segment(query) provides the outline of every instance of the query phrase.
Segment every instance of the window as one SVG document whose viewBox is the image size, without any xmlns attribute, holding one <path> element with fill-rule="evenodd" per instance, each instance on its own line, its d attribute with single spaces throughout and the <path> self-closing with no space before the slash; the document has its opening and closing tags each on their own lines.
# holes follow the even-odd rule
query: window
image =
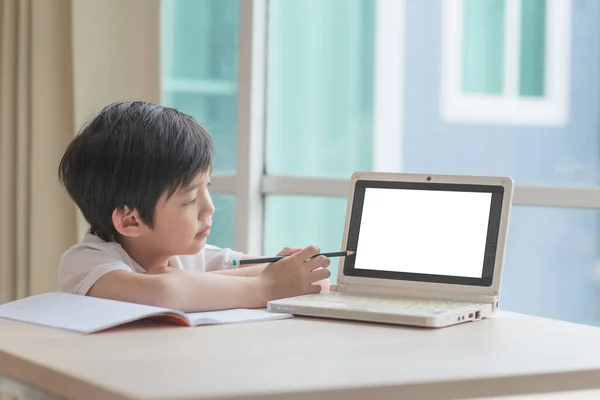
<svg viewBox="0 0 600 400">
<path fill-rule="evenodd" d="M 571 0 L 444 0 L 442 15 L 442 116 L 450 122 L 532 125 L 565 125 L 568 119 L 569 78 L 571 5 Z"/>
<path fill-rule="evenodd" d="M 193 115 L 209 131 L 215 143 L 215 158 L 214 169 L 216 173 L 230 173 L 236 170 L 237 76 L 239 9 L 238 0 L 162 0 L 163 40 L 162 47 L 164 51 L 162 70 L 163 103 Z"/>
<path fill-rule="evenodd" d="M 311 244 L 319 245 L 323 251 L 337 251 L 343 248 L 342 238 L 346 207 L 346 197 L 320 196 L 301 192 L 310 188 L 313 184 L 303 185 L 303 179 L 314 177 L 347 178 L 356 170 L 372 170 L 378 149 L 374 133 L 376 116 L 374 112 L 375 96 L 375 70 L 379 65 L 376 58 L 376 9 L 374 0 L 287 0 L 269 2 L 268 23 L 267 86 L 265 177 L 263 189 L 265 193 L 265 218 L 264 247 L 267 253 L 275 253 L 285 245 L 301 247 Z M 332 281 L 336 281 L 337 259 L 331 263 Z M 269 193 L 269 185 L 274 193 Z"/>
<path fill-rule="evenodd" d="M 192 84 L 164 86 L 165 100 L 194 114 L 203 124 L 220 121 L 208 129 L 212 136 L 229 135 L 229 141 L 215 138 L 218 155 L 237 153 L 234 160 L 216 157 L 212 185 L 216 210 L 210 242 L 254 254 L 272 255 L 285 246 L 319 245 L 325 251 L 340 250 L 350 174 L 358 169 L 428 173 L 508 175 L 517 181 L 502 288 L 502 309 L 591 324 L 600 324 L 598 266 L 600 255 L 600 188 L 600 137 L 598 130 L 600 75 L 600 37 L 597 33 L 600 8 L 596 2 L 574 2 L 567 0 L 443 0 L 432 2 L 396 0 L 227 0 L 168 0 L 163 14 L 179 27 L 164 30 L 164 54 L 174 66 L 165 69 L 165 80 L 188 78 L 206 59 L 188 52 L 216 54 L 228 46 L 237 50 L 217 62 L 237 66 L 237 72 L 224 80 L 234 82 L 235 92 L 194 94 L 194 101 L 180 100 L 169 93 L 190 92 Z M 208 18 L 226 42 L 207 49 L 198 47 L 198 24 Z M 187 41 L 189 49 L 174 54 L 174 40 Z M 212 87 L 223 80 L 216 73 L 207 75 Z M 217 21 L 235 13 L 226 29 Z M 174 13 L 181 4 L 193 4 L 186 12 Z M 334 282 L 339 260 L 331 260 Z M 214 65 L 212 72 L 226 67 Z M 219 8 L 230 7 L 229 15 Z"/>
<path fill-rule="evenodd" d="M 288 0 L 270 2 L 269 12 L 267 121 L 266 166 L 268 174 L 300 176 L 330 176 L 347 177 L 356 169 L 370 169 L 372 162 L 373 90 L 374 1 L 370 0 Z"/>
<path fill-rule="evenodd" d="M 277 254 L 283 247 L 291 245 L 301 247 L 313 244 L 319 245 L 323 251 L 336 250 L 341 249 L 346 210 L 346 199 L 342 197 L 299 195 L 282 195 L 270 195 L 266 197 L 265 234 L 265 254 Z M 336 267 L 338 259 L 333 259 L 331 265 L 333 271 Z M 290 226 L 295 228 L 289 230 Z"/>
<path fill-rule="evenodd" d="M 266 174 L 263 179 L 262 190 L 265 195 L 265 216 L 264 247 L 271 252 L 286 243 L 297 246 L 317 244 L 325 251 L 341 250 L 348 188 L 345 182 L 355 170 L 399 171 L 401 165 L 402 97 L 402 79 L 403 25 L 398 23 L 404 18 L 405 1 L 391 0 L 287 0 L 269 2 L 268 77 L 266 144 Z M 331 263 L 332 281 L 336 282 L 338 259 Z"/>
<path fill-rule="evenodd" d="M 224 248 L 235 248 L 235 213 L 236 205 L 235 196 L 226 194 L 212 193 L 211 195 L 215 208 L 215 212 L 213 216 L 213 225 L 210 236 L 210 244 Z"/>
</svg>

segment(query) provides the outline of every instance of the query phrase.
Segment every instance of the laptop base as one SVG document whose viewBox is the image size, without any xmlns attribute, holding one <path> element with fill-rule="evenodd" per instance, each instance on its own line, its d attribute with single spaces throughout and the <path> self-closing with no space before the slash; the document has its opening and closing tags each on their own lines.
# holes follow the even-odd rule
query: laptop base
<svg viewBox="0 0 600 400">
<path fill-rule="evenodd" d="M 308 295 L 272 301 L 268 303 L 267 309 L 272 312 L 283 312 L 301 316 L 307 316 L 380 323 L 400 325 L 405 325 L 434 328 L 439 328 L 469 322 L 478 321 L 491 315 L 494 311 L 491 304 L 472 304 L 466 303 L 462 306 L 447 310 L 436 310 L 426 311 L 378 305 L 377 302 L 370 304 L 368 300 L 372 299 L 393 301 L 399 299 L 393 298 L 363 296 L 368 301 L 361 304 L 352 303 L 352 300 L 330 301 L 332 295 L 330 291 L 314 295 Z M 419 299 L 407 299 L 411 300 L 421 300 Z"/>
</svg>

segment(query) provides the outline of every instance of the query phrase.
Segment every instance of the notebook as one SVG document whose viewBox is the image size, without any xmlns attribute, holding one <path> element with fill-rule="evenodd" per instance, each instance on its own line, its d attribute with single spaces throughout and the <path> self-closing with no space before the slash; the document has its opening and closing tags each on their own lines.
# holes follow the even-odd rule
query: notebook
<svg viewBox="0 0 600 400">
<path fill-rule="evenodd" d="M 8 319 L 88 334 L 98 332 L 131 322 L 151 318 L 156 318 L 162 321 L 183 326 L 192 326 L 237 323 L 275 320 L 291 318 L 291 314 L 285 313 L 281 314 L 273 313 L 263 310 L 247 309 L 236 309 L 220 311 L 189 313 L 185 313 L 170 309 L 79 295 L 57 292 L 53 292 L 33 296 L 0 305 L 0 318 Z"/>
<path fill-rule="evenodd" d="M 482 319 L 494 313 L 499 307 L 499 294 L 514 182 L 508 177 L 358 172 L 352 175 L 342 244 L 342 248 L 356 253 L 340 259 L 337 282 L 329 292 L 277 300 L 268 303 L 268 310 L 311 316 L 432 327 L 443 327 Z"/>
</svg>

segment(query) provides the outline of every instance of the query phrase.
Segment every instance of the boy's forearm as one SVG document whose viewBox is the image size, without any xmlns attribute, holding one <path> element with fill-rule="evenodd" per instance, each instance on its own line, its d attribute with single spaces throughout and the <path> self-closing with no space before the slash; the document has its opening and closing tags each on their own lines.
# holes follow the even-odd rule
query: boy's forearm
<svg viewBox="0 0 600 400">
<path fill-rule="evenodd" d="M 211 273 L 198 273 L 185 271 L 180 273 L 165 274 L 161 275 L 167 289 L 167 298 L 173 302 L 170 306 L 186 312 L 196 312 L 236 308 L 261 308 L 266 306 L 267 299 L 266 288 L 258 277 L 246 276 L 236 276 Z"/>
<path fill-rule="evenodd" d="M 195 312 L 236 308 L 260 308 L 265 307 L 267 301 L 271 295 L 269 286 L 259 277 L 228 276 L 217 274 L 178 270 L 170 273 L 142 274 L 125 271 L 113 271 L 100 278 L 86 294 L 91 296 L 181 310 L 187 312 Z"/>
<path fill-rule="evenodd" d="M 265 268 L 269 264 L 256 264 L 258 265 L 243 266 L 239 268 L 225 270 L 221 270 L 210 272 L 216 274 L 233 276 L 248 277 L 254 277 L 259 275 Z"/>
</svg>

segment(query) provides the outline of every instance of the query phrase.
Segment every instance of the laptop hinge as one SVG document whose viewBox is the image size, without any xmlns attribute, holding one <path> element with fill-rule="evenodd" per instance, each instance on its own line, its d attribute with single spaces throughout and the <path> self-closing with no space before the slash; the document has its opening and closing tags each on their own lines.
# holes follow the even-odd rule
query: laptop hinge
<svg viewBox="0 0 600 400">
<path fill-rule="evenodd" d="M 402 288 L 387 287 L 367 285 L 345 284 L 331 285 L 330 291 L 353 293 L 359 293 L 381 295 L 388 295 L 396 297 L 408 297 L 427 298 L 460 301 L 473 302 L 478 303 L 491 304 L 494 311 L 499 307 L 498 295 L 490 295 L 466 293 L 461 293 L 446 291 L 427 291 Z"/>
</svg>

